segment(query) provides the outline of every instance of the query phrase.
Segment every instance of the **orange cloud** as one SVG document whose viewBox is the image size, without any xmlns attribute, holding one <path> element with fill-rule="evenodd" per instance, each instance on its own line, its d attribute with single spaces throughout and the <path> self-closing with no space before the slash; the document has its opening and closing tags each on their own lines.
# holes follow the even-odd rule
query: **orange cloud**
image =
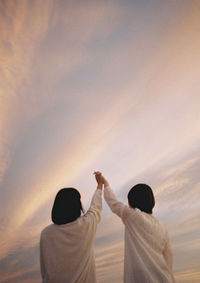
<svg viewBox="0 0 200 283">
<path fill-rule="evenodd" d="M 29 9 L 28 1 L 22 0 L 19 5 L 15 5 L 14 1 L 2 1 L 1 4 L 0 24 L 2 28 L 0 32 L 1 37 L 0 50 L 2 58 L 0 69 L 2 83 L 0 91 L 1 93 L 1 103 L 0 110 L 1 114 L 0 121 L 0 130 L 1 134 L 0 147 L 0 156 L 2 161 L 0 175 L 0 182 L 2 179 L 5 171 L 9 165 L 12 153 L 12 145 L 19 137 L 19 132 L 22 127 L 20 124 L 20 115 L 18 111 L 24 98 L 18 90 L 24 82 L 29 76 L 32 63 L 37 48 L 37 44 L 47 30 L 51 1 L 46 2 L 36 1 L 32 3 L 32 9 Z M 15 124 L 18 119 L 19 123 Z"/>
<path fill-rule="evenodd" d="M 112 91 L 103 87 L 99 89 L 91 88 L 87 97 L 87 89 L 81 92 L 76 110 L 80 110 L 85 107 L 86 111 L 80 112 L 78 117 L 83 123 L 76 128 L 76 132 L 73 137 L 74 142 L 70 151 L 63 146 L 55 150 L 54 164 L 47 165 L 41 164 L 30 178 L 30 190 L 22 189 L 23 196 L 16 196 L 12 203 L 16 211 L 9 217 L 10 221 L 3 234 L 1 250 L 2 257 L 14 248 L 18 240 L 24 240 L 29 247 L 31 241 L 37 243 L 41 225 L 37 226 L 30 239 L 22 234 L 26 228 L 26 222 L 32 218 L 41 206 L 53 198 L 56 190 L 67 183 L 74 182 L 75 178 L 85 169 L 98 162 L 105 166 L 111 158 L 115 164 L 108 169 L 108 173 L 116 178 L 116 183 L 122 178 L 119 173 L 114 167 L 119 160 L 112 153 L 112 149 L 118 145 L 117 152 L 123 153 L 124 148 L 130 149 L 127 160 L 123 154 L 127 175 L 121 174 L 124 178 L 121 182 L 142 171 L 146 160 L 149 167 L 169 158 L 173 155 L 175 150 L 183 151 L 199 138 L 199 93 L 197 87 L 197 83 L 199 79 L 199 70 L 198 66 L 200 41 L 196 33 L 199 23 L 199 16 L 196 7 L 190 4 L 179 21 L 162 36 L 159 43 L 136 73 L 131 67 L 126 83 L 116 84 L 111 74 L 122 63 L 124 68 L 129 70 L 131 53 L 135 42 L 133 38 L 120 50 L 114 48 L 109 60 L 104 65 L 106 71 L 109 67 L 110 73 L 109 83 L 113 83 Z M 95 38 L 107 36 L 117 26 L 117 22 L 124 16 L 121 6 L 112 4 L 112 16 L 103 3 L 76 6 L 70 5 L 66 10 L 53 1 L 35 1 L 31 3 L 22 0 L 19 5 L 15 5 L 11 2 L 1 1 L 0 11 L 4 11 L 0 19 L 2 41 L 0 48 L 3 58 L 0 70 L 3 83 L 1 88 L 2 100 L 0 123 L 1 138 L 0 143 L 0 156 L 2 161 L 0 175 L 1 180 L 12 158 L 12 153 L 16 151 L 22 135 L 30 126 L 32 121 L 38 118 L 44 109 L 50 108 L 59 98 L 59 93 L 52 93 L 48 90 L 62 78 L 68 75 L 86 62 L 91 62 L 91 49 L 86 50 Z M 121 273 L 122 254 L 121 242 L 113 246 L 97 250 L 97 263 L 100 280 L 104 281 L 109 269 L 110 279 L 115 278 L 115 267 L 119 268 Z M 169 179 L 158 187 L 157 193 L 162 195 L 165 190 L 178 191 L 188 184 L 188 177 L 178 176 L 182 168 L 174 167 L 161 176 Z M 46 51 L 42 49 L 42 45 L 48 36 L 48 32 L 55 28 L 58 23 L 63 25 L 64 47 L 58 50 L 53 37 L 54 46 L 49 45 Z M 195 217 L 195 213 L 185 218 L 191 225 L 189 229 L 184 226 L 184 219 L 180 219 L 182 227 L 179 231 L 175 230 L 173 235 L 181 235 L 192 231 L 197 223 L 190 218 Z M 199 274 L 188 271 L 186 275 L 178 273 L 177 278 L 197 278 Z M 41 86 L 37 87 L 35 75 L 38 71 Z M 90 93 L 95 90 L 96 97 L 102 97 L 97 102 Z M 111 235 L 113 231 L 109 233 L 99 233 L 99 237 Z M 193 250 L 198 243 L 191 243 Z M 179 138 L 166 140 L 170 136 Z M 184 164 L 185 168 L 189 168 L 191 164 Z M 177 180 L 171 177 L 177 173 Z M 119 228 L 117 223 L 113 230 Z M 179 116 L 174 114 L 182 112 Z M 184 196 L 179 200 L 184 201 Z M 93 106 L 95 111 L 91 111 Z M 37 182 L 33 179 L 37 177 Z M 95 53 L 94 57 L 99 55 Z"/>
<path fill-rule="evenodd" d="M 190 269 L 182 271 L 176 273 L 175 278 L 177 283 L 183 283 L 192 282 L 196 283 L 199 282 L 200 278 L 200 271 L 197 269 Z"/>
</svg>

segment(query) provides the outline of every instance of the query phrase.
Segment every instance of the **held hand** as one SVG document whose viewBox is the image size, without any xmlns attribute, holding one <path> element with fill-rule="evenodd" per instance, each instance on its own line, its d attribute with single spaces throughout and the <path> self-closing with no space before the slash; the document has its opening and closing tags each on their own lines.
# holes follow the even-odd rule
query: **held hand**
<svg viewBox="0 0 200 283">
<path fill-rule="evenodd" d="M 94 173 L 98 186 L 97 188 L 102 190 L 103 185 L 102 180 L 102 176 L 101 172 L 97 171 L 94 172 Z"/>
<path fill-rule="evenodd" d="M 104 187 L 108 187 L 109 186 L 109 182 L 106 180 L 104 176 L 102 176 L 102 182 L 104 185 Z"/>
<path fill-rule="evenodd" d="M 97 171 L 94 172 L 94 173 L 96 180 L 98 184 L 102 184 L 102 176 L 101 172 Z"/>
</svg>

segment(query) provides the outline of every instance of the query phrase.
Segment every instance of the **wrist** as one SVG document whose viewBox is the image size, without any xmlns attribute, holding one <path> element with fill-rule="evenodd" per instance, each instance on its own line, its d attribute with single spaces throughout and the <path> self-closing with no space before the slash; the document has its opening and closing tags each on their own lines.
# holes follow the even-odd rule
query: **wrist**
<svg viewBox="0 0 200 283">
<path fill-rule="evenodd" d="M 100 182 L 97 186 L 97 190 L 98 189 L 102 190 L 103 186 L 102 182 L 101 184 Z"/>
<path fill-rule="evenodd" d="M 111 186 L 108 184 L 110 183 L 104 183 L 104 188 L 107 187 Z"/>
</svg>

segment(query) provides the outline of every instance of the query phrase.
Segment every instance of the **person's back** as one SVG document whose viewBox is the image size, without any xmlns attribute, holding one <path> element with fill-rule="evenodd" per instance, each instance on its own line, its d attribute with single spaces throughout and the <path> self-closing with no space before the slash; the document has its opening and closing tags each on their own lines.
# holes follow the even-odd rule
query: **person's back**
<svg viewBox="0 0 200 283">
<path fill-rule="evenodd" d="M 172 269 L 172 255 L 168 233 L 166 229 L 152 214 L 152 210 L 154 206 L 155 202 L 152 190 L 149 186 L 142 184 L 137 185 L 130 190 L 128 196 L 129 206 L 125 205 L 117 200 L 106 179 L 103 177 L 104 187 L 104 197 L 111 210 L 121 218 L 125 226 L 125 244 L 124 267 L 124 283 L 172 283 L 174 280 Z"/>
<path fill-rule="evenodd" d="M 95 268 L 95 264 L 93 250 L 93 242 L 97 226 L 97 221 L 90 219 L 86 216 L 80 216 L 76 221 L 62 225 L 58 225 L 52 224 L 48 226 L 42 231 L 41 236 L 41 241 L 43 261 L 45 262 L 45 271 L 46 269 L 45 277 L 43 282 L 61 283 L 68 282 L 96 282 Z"/>
<path fill-rule="evenodd" d="M 100 221 L 100 215 L 102 208 L 102 190 L 101 192 L 102 185 L 99 186 L 92 199 L 90 207 L 86 214 L 77 218 L 73 221 L 61 224 L 67 217 L 71 219 L 75 213 L 72 210 L 72 214 L 66 213 L 67 208 L 65 202 L 61 210 L 62 202 L 59 203 L 59 198 L 55 200 L 53 211 L 53 219 L 60 224 L 51 224 L 42 230 L 40 240 L 40 266 L 43 283 L 96 283 L 96 276 L 94 252 L 93 245 L 94 238 L 97 228 L 97 226 Z M 67 190 L 63 193 L 69 192 Z M 65 216 L 63 213 L 64 210 Z"/>
<path fill-rule="evenodd" d="M 154 283 L 167 282 L 173 282 L 172 273 L 172 259 L 171 254 L 169 248 L 169 240 L 167 231 L 165 228 L 156 218 L 145 213 L 136 208 L 136 209 L 125 207 L 124 215 L 122 219 L 125 225 L 125 251 L 124 272 L 124 276 L 125 282 L 150 282 Z M 168 253 L 168 255 L 163 253 Z"/>
</svg>

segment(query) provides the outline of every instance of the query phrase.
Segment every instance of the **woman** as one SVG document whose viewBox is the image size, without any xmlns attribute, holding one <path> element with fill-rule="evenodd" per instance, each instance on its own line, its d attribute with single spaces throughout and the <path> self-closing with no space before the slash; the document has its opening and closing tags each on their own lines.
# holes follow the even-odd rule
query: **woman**
<svg viewBox="0 0 200 283">
<path fill-rule="evenodd" d="M 81 216 L 82 205 L 80 193 L 75 188 L 65 188 L 59 191 L 56 196 L 52 210 L 52 220 L 54 224 L 49 225 L 41 232 L 40 243 L 40 264 L 43 283 L 94 283 L 96 282 L 95 261 L 94 257 L 93 242 L 99 221 L 100 223 L 100 215 L 102 208 L 102 183 L 101 176 L 97 171 L 95 175 L 98 185 L 91 202 L 90 208 L 85 215 Z"/>
<path fill-rule="evenodd" d="M 172 269 L 172 255 L 168 233 L 166 229 L 152 214 L 152 210 L 155 204 L 154 196 L 150 186 L 143 184 L 138 184 L 131 189 L 128 194 L 128 200 L 129 206 L 127 206 L 117 200 L 107 180 L 102 175 L 102 181 L 104 185 L 104 197 L 111 210 L 121 218 L 125 226 L 125 248 L 124 271 L 124 283 L 172 283 L 174 280 Z"/>
</svg>

